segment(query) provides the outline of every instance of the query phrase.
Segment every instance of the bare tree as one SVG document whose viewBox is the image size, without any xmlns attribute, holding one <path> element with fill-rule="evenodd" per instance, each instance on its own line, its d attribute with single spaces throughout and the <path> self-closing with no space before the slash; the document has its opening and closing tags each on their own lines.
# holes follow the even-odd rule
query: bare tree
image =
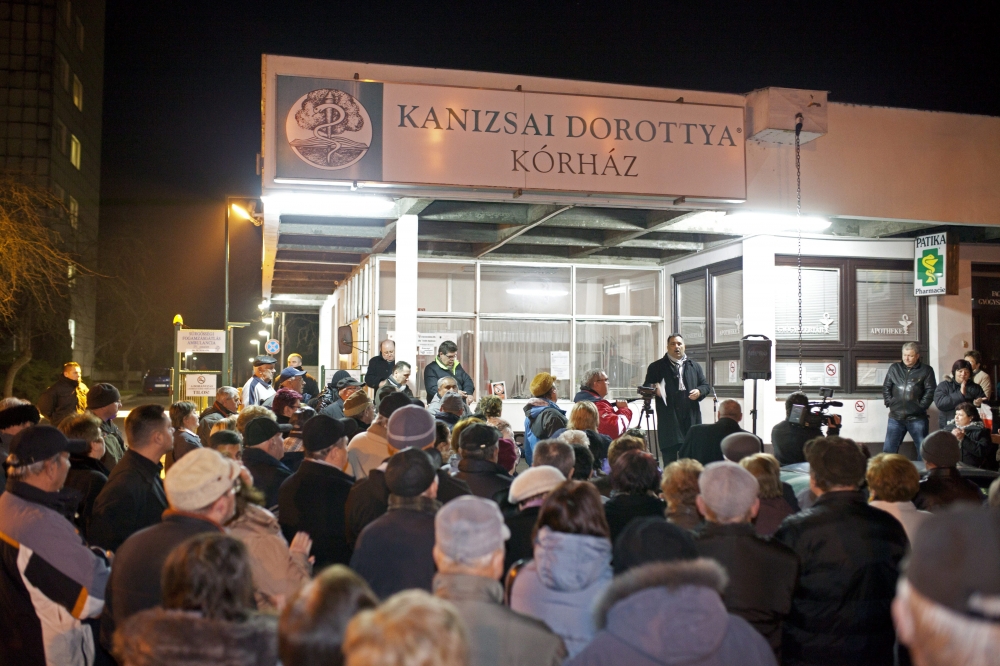
<svg viewBox="0 0 1000 666">
<path fill-rule="evenodd" d="M 0 258 L 0 324 L 13 335 L 17 355 L 6 371 L 3 382 L 3 396 L 11 397 L 16 374 L 33 358 L 32 343 L 51 322 L 52 316 L 66 308 L 69 281 L 73 275 L 91 275 L 95 274 L 80 264 L 76 256 L 64 250 L 61 237 L 47 224 L 65 213 L 62 202 L 46 190 L 23 180 L 12 174 L 0 174 Z"/>
<path fill-rule="evenodd" d="M 101 281 L 99 298 L 101 315 L 99 338 L 101 342 L 95 347 L 95 355 L 108 361 L 112 358 L 121 363 L 122 373 L 122 390 L 129 390 L 129 372 L 132 361 L 137 360 L 143 365 L 156 346 L 158 340 L 154 304 L 155 297 L 143 288 L 150 283 L 147 279 L 149 264 L 147 256 L 138 238 L 116 238 L 114 248 L 102 248 L 102 268 L 110 273 L 109 279 Z"/>
</svg>

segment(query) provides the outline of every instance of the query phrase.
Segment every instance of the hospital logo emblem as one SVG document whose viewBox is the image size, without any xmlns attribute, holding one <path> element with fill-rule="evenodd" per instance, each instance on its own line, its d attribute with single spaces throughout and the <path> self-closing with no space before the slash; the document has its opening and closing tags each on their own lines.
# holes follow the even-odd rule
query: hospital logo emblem
<svg viewBox="0 0 1000 666">
<path fill-rule="evenodd" d="M 362 159 L 369 149 L 372 138 L 372 124 L 368 112 L 358 100 L 346 92 L 336 89 L 320 89 L 312 91 L 298 99 L 288 113 L 285 126 L 288 143 L 298 157 L 312 166 L 326 170 L 337 170 L 347 168 Z"/>
</svg>

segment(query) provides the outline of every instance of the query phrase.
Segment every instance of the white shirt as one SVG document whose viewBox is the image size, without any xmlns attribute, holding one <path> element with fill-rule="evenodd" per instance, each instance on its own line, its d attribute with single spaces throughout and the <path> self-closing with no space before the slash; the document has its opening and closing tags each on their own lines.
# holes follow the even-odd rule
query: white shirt
<svg viewBox="0 0 1000 666">
<path fill-rule="evenodd" d="M 903 527 L 909 541 L 912 543 L 920 525 L 933 514 L 929 512 L 917 510 L 912 501 L 902 502 L 890 502 L 878 500 L 870 501 L 871 506 L 887 512 L 898 520 Z"/>
<path fill-rule="evenodd" d="M 245 384 L 242 391 L 241 398 L 244 406 L 259 405 L 276 393 L 271 385 L 255 376 L 252 376 Z"/>
</svg>

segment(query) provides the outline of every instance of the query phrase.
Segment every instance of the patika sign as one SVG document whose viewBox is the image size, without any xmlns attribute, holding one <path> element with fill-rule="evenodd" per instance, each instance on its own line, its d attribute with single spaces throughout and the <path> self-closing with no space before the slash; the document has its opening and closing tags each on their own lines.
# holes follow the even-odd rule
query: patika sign
<svg viewBox="0 0 1000 666">
<path fill-rule="evenodd" d="M 938 233 L 915 238 L 915 256 L 914 295 L 919 296 L 942 295 L 947 293 L 947 245 L 947 233 Z"/>
<path fill-rule="evenodd" d="M 746 199 L 743 108 L 693 104 L 516 91 L 276 76 L 275 179 L 290 181 L 358 181 L 400 184 L 680 196 L 738 200 Z"/>
</svg>

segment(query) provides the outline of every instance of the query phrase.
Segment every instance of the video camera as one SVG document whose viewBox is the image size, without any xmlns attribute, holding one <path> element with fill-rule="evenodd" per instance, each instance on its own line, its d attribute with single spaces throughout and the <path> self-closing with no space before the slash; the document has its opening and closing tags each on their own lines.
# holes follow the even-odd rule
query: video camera
<svg viewBox="0 0 1000 666">
<path fill-rule="evenodd" d="M 645 400 L 649 400 L 656 396 L 656 386 L 637 386 L 637 393 Z"/>
<path fill-rule="evenodd" d="M 839 415 L 828 413 L 829 408 L 843 406 L 843 402 L 828 400 L 833 397 L 834 392 L 832 388 L 823 387 L 819 389 L 822 400 L 818 402 L 811 401 L 806 405 L 793 405 L 791 411 L 786 420 L 791 423 L 808 428 L 827 428 L 827 435 L 835 435 L 839 433 L 841 419 Z"/>
</svg>

